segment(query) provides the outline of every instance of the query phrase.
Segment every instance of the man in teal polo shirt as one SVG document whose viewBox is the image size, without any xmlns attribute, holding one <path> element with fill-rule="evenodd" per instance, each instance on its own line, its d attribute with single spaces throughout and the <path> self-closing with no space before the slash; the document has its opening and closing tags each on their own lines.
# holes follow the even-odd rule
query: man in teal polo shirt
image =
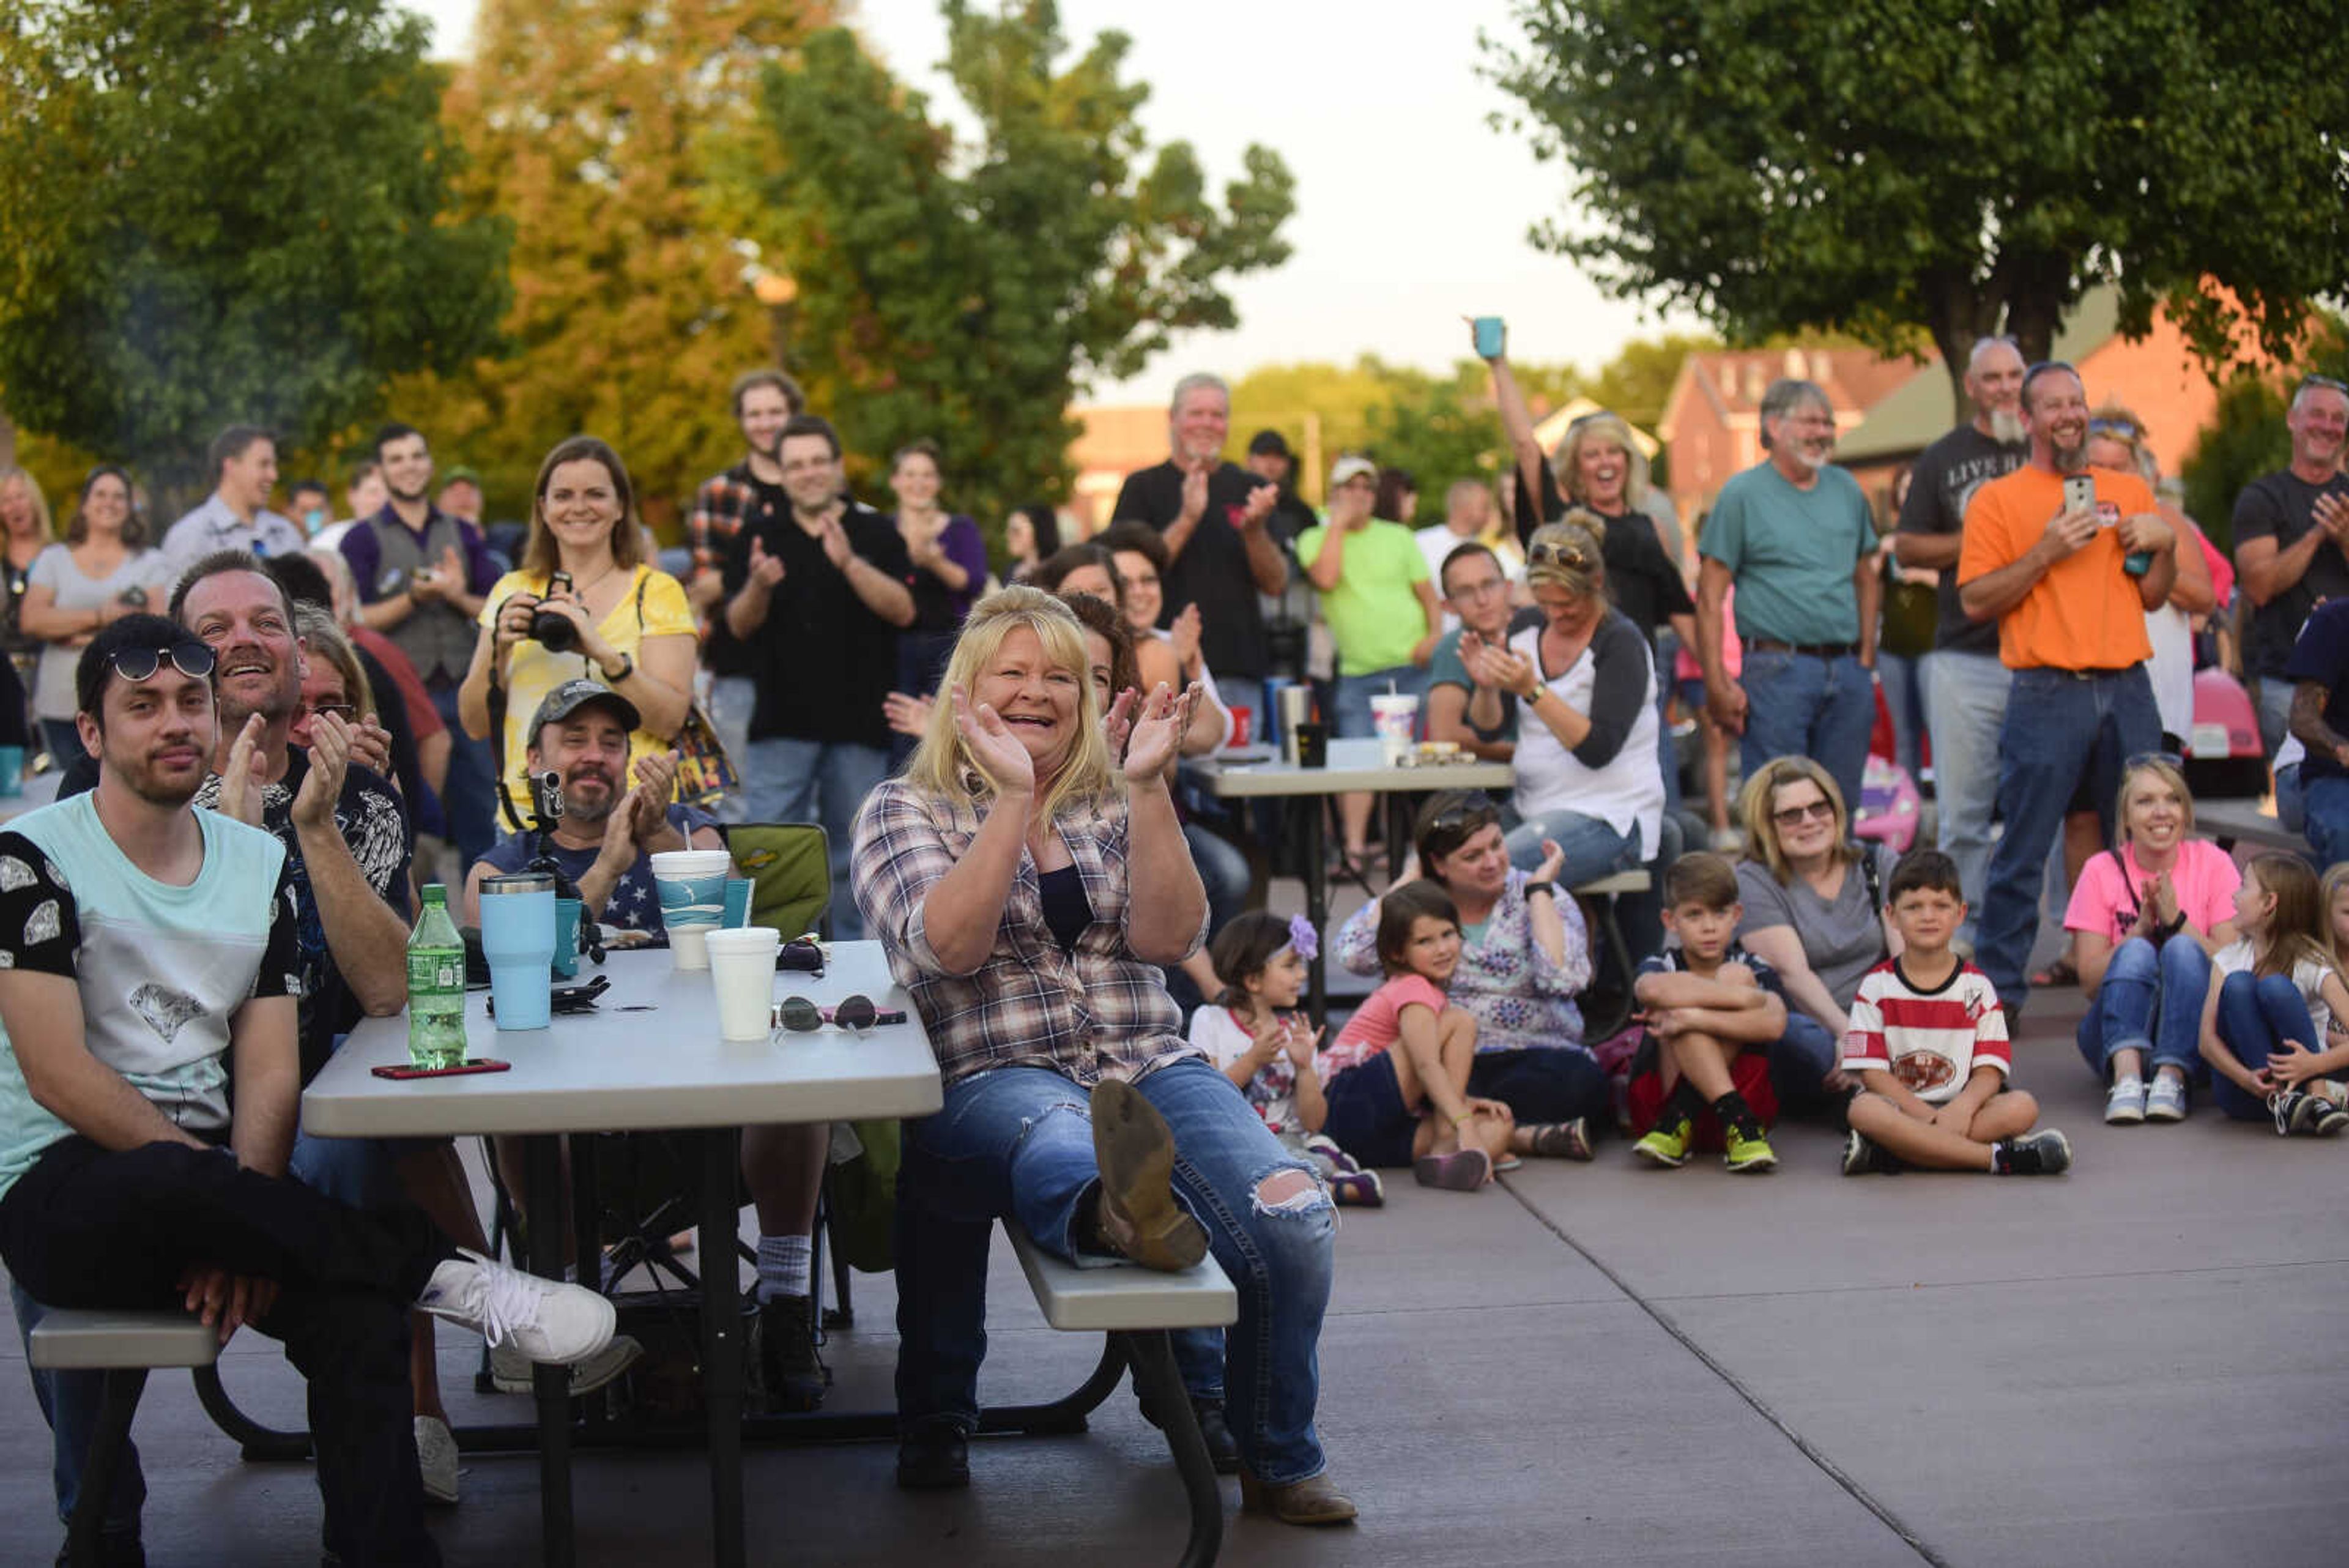
<svg viewBox="0 0 2349 1568">
<path fill-rule="evenodd" d="M 1746 777 L 1777 756 L 1806 753 L 1825 765 L 1856 814 L 1874 713 L 1874 669 L 1880 579 L 1871 568 L 1876 537 L 1864 493 L 1848 472 L 1827 462 L 1837 434 L 1832 405 L 1816 382 L 1781 379 L 1766 390 L 1759 410 L 1765 461 L 1733 477 L 1723 488 L 1701 535 L 1697 630 L 1709 707 L 1716 721 L 1741 736 L 1741 762 Z M 1723 659 L 1724 597 L 1733 584 L 1744 656 L 1742 680 L 1728 676 Z"/>
</svg>

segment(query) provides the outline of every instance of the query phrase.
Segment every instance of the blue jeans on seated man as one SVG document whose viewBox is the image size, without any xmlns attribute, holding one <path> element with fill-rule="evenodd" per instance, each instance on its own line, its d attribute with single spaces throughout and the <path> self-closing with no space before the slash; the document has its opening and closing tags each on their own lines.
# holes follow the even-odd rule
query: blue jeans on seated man
<svg viewBox="0 0 2349 1568">
<path fill-rule="evenodd" d="M 1526 816 L 1506 833 L 1505 843 L 1514 867 L 1530 872 L 1542 862 L 1544 840 L 1556 841 L 1565 855 L 1557 879 L 1562 892 L 1621 871 L 1642 867 L 1650 871 L 1650 888 L 1617 896 L 1618 917 L 1634 964 L 1661 948 L 1662 872 L 1682 853 L 1683 836 L 1677 818 L 1668 812 L 1661 816 L 1659 854 L 1643 857 L 1637 826 L 1630 834 L 1618 833 L 1607 821 L 1565 808 L 1557 808 Z"/>
<path fill-rule="evenodd" d="M 832 883 L 831 936 L 839 940 L 859 940 L 864 935 L 862 918 L 849 889 L 848 875 L 854 818 L 864 802 L 888 776 L 888 753 L 882 747 L 784 738 L 750 740 L 742 766 L 745 781 L 744 821 L 758 823 L 820 823 L 827 835 Z"/>
<path fill-rule="evenodd" d="M 30 1367 L 30 1334 L 47 1310 L 12 1280 L 10 1294 L 37 1405 L 53 1435 L 53 1486 L 59 1522 L 69 1522 L 79 1495 L 82 1473 L 102 1410 L 104 1371 L 56 1371 Z M 109 1537 L 138 1537 L 146 1490 L 136 1442 L 124 1441 L 101 1527 Z"/>
<path fill-rule="evenodd" d="M 2236 971 L 2222 980 L 2216 1022 L 2218 1037 L 2240 1064 L 2257 1073 L 2284 1040 L 2296 1041 L 2312 1052 L 2326 1049 L 2305 1001 L 2290 978 L 2280 974 L 2258 977 L 2248 971 Z M 2271 1115 L 2265 1097 L 2249 1094 L 2222 1074 L 2211 1073 L 2213 1104 L 2234 1119 L 2263 1121 Z"/>
<path fill-rule="evenodd" d="M 1827 1028 L 1810 1015 L 1789 1008 L 1786 1032 L 1767 1047 L 1766 1058 L 1770 1080 L 1783 1116 L 1822 1111 L 1842 1104 L 1842 1096 L 1829 1093 L 1823 1081 L 1841 1060 L 1837 1044 Z"/>
<path fill-rule="evenodd" d="M 1746 646 L 1740 680 L 1749 704 L 1739 752 L 1744 777 L 1754 777 L 1767 762 L 1786 755 L 1809 755 L 1826 768 L 1844 795 L 1847 813 L 1857 813 L 1875 712 L 1875 675 L 1850 654 L 1830 659 L 1813 655 L 1756 649 Z"/>
<path fill-rule="evenodd" d="M 2148 680 L 2141 667 L 2084 677 L 2062 670 L 2036 669 L 2014 670 L 2000 742 L 1998 805 L 2005 828 L 1992 853 L 1979 924 L 1975 961 L 2004 1002 L 2023 1003 L 2029 990 L 2025 972 L 2038 925 L 2037 912 L 2045 860 L 2071 802 L 2086 778 L 2110 842 L 2110 815 L 2126 759 L 2158 749 L 2161 732 Z"/>
<path fill-rule="evenodd" d="M 2103 1079 L 2109 1080 L 2111 1058 L 2116 1051 L 2136 1048 L 2150 1057 L 2141 1075 L 2148 1081 L 2158 1067 L 2174 1066 L 2192 1079 L 2199 1066 L 2199 1027 L 2210 971 L 2209 957 L 2191 934 L 2181 931 L 2157 948 L 2146 937 L 2129 937 L 2113 953 L 2096 993 L 2075 1032 L 2076 1044 L 2088 1065 Z"/>
<path fill-rule="evenodd" d="M 2333 774 L 2304 781 L 2300 791 L 2302 806 L 2304 834 L 2317 858 L 2328 867 L 2349 858 L 2349 778 Z"/>
<path fill-rule="evenodd" d="M 1078 1252 L 1074 1226 L 1081 1197 L 1098 1180 L 1086 1089 L 1045 1068 L 999 1067 L 947 1085 L 940 1112 L 905 1124 L 896 1217 L 899 1353 L 895 1385 L 901 1423 L 945 1415 L 968 1431 L 977 1426 L 976 1380 L 985 1352 L 985 1300 L 991 1220 L 1002 1216 L 1020 1224 L 1045 1251 L 1081 1264 L 1110 1261 Z M 1309 1195 L 1267 1206 L 1256 1190 L 1272 1176 L 1309 1168 L 1270 1133 L 1229 1080 L 1201 1059 L 1160 1068 L 1135 1085 L 1170 1124 L 1177 1147 L 1174 1182 L 1178 1199 L 1206 1227 L 1214 1256 L 1238 1291 L 1238 1321 L 1220 1335 L 1228 1353 L 1224 1378 L 1211 1381 L 1216 1332 L 1175 1335 L 1185 1386 L 1195 1399 L 1226 1396 L 1226 1418 L 1250 1473 L 1274 1486 L 1310 1479 L 1327 1466 L 1315 1427 L 1319 1337 L 1333 1276 L 1335 1210 L 1318 1182 Z"/>
</svg>

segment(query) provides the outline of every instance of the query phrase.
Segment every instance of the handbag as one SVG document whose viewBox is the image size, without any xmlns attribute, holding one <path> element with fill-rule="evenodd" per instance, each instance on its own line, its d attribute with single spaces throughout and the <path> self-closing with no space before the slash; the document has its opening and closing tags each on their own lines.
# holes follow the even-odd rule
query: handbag
<svg viewBox="0 0 2349 1568">
<path fill-rule="evenodd" d="M 678 760 L 673 797 L 678 803 L 709 809 L 730 791 L 741 787 L 741 777 L 704 704 L 696 697 L 689 700 L 688 713 L 669 744 Z M 634 600 L 641 638 L 645 628 L 644 597 L 649 577 L 639 577 Z"/>
</svg>

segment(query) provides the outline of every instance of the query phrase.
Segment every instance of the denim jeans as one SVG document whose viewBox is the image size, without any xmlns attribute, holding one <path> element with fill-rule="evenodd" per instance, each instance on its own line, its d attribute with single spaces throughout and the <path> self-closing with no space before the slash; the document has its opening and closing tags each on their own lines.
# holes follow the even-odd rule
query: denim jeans
<svg viewBox="0 0 2349 1568">
<path fill-rule="evenodd" d="M 719 739 L 739 771 L 749 769 L 749 729 L 756 703 L 756 682 L 750 676 L 718 675 L 712 678 L 709 705 L 709 718 Z M 716 813 L 722 823 L 732 824 L 753 820 L 748 814 L 749 781 L 746 771 L 742 786 L 728 793 L 719 802 Z"/>
<path fill-rule="evenodd" d="M 1999 778 L 1999 741 L 2013 675 L 1994 653 L 1937 650 L 1923 659 L 1925 711 L 1931 742 L 1939 847 L 1955 861 L 1969 912 L 1962 935 L 1971 940 L 1986 896 L 1986 875 L 1992 850 L 1992 826 Z"/>
<path fill-rule="evenodd" d="M 746 821 L 766 823 L 820 822 L 827 835 L 832 879 L 831 933 L 834 940 L 858 940 L 864 936 L 861 914 L 849 892 L 848 877 L 854 821 L 864 802 L 888 776 L 888 754 L 884 748 L 852 743 L 771 738 L 750 741 L 744 763 Z"/>
<path fill-rule="evenodd" d="M 1566 856 L 1557 879 L 1564 890 L 1614 873 L 1644 866 L 1651 877 L 1648 891 L 1619 895 L 1618 912 L 1633 963 L 1661 948 L 1662 873 L 1682 853 L 1682 834 L 1676 817 L 1669 814 L 1661 816 L 1659 854 L 1651 857 L 1641 855 L 1639 834 L 1619 835 L 1607 822 L 1563 807 L 1526 816 L 1504 839 L 1513 865 L 1529 872 L 1540 865 L 1544 839 L 1557 841 Z"/>
<path fill-rule="evenodd" d="M 466 871 L 491 847 L 495 839 L 498 794 L 489 740 L 473 738 L 466 732 L 459 717 L 459 687 L 452 685 L 429 691 L 434 708 L 445 723 L 450 741 L 447 774 L 440 796 L 447 834 Z"/>
<path fill-rule="evenodd" d="M 2148 939 L 2135 936 L 2122 942 L 2113 954 L 2096 993 L 2075 1034 L 2084 1059 L 2101 1078 L 2108 1078 L 2111 1057 L 2116 1050 L 2134 1049 L 2149 1053 L 2151 1069 L 2172 1064 L 2192 1076 L 2198 1067 L 2200 1019 L 2210 972 L 2209 958 L 2191 933 L 2179 932 L 2157 950 Z"/>
<path fill-rule="evenodd" d="M 2262 749 L 2271 761 L 2289 731 L 2289 715 L 2297 683 L 2280 675 L 2260 675 L 2251 682 Z"/>
<path fill-rule="evenodd" d="M 2044 864 L 2072 799 L 2086 777 L 2110 839 L 2110 815 L 2126 758 L 2158 748 L 2161 731 L 2147 677 L 2141 667 L 2084 677 L 2062 670 L 2033 669 L 2014 671 L 1999 747 L 1998 805 L 2005 828 L 1992 855 L 1979 925 L 1976 961 L 2002 1000 L 2021 1003 L 2027 996 L 2027 963 L 2034 938 Z"/>
<path fill-rule="evenodd" d="M 53 1433 L 53 1484 L 59 1521 L 68 1522 L 79 1495 L 82 1473 L 102 1408 L 105 1372 L 43 1370 L 30 1366 L 30 1334 L 47 1310 L 12 1280 L 11 1299 L 37 1405 Z M 136 1442 L 124 1442 L 102 1524 L 107 1535 L 139 1535 L 146 1489 Z"/>
<path fill-rule="evenodd" d="M 1922 778 L 1922 743 L 1926 730 L 1923 669 L 1921 659 L 1880 652 L 1878 660 L 1878 677 L 1893 730 L 1894 762 L 1908 772 L 1913 783 Z"/>
<path fill-rule="evenodd" d="M 1081 1197 L 1098 1181 L 1086 1089 L 1045 1068 L 1006 1066 L 949 1084 L 939 1113 L 905 1123 L 896 1216 L 899 1353 L 895 1384 L 901 1421 L 944 1415 L 968 1430 L 977 1423 L 976 1378 L 985 1353 L 986 1266 L 992 1219 L 1011 1218 L 1048 1251 L 1084 1264 L 1109 1261 L 1078 1253 L 1074 1227 Z M 1318 1343 L 1334 1268 L 1335 1210 L 1323 1189 L 1268 1207 L 1256 1189 L 1277 1173 L 1312 1168 L 1277 1140 L 1226 1077 L 1195 1058 L 1157 1070 L 1135 1085 L 1168 1121 L 1177 1147 L 1174 1178 L 1177 1199 L 1206 1227 L 1214 1256 L 1238 1291 L 1238 1320 L 1226 1333 L 1226 1415 L 1249 1471 L 1267 1483 L 1286 1484 L 1319 1475 L 1326 1464 L 1314 1422 L 1319 1384 Z M 1195 1396 L 1205 1392 L 1192 1365 L 1184 1380 Z"/>
<path fill-rule="evenodd" d="M 1424 729 L 1423 705 L 1429 671 L 1414 666 L 1406 665 L 1358 675 L 1340 675 L 1334 685 L 1334 735 L 1340 738 L 1371 738 L 1375 732 L 1371 697 L 1392 692 L 1422 698 L 1421 730 Z"/>
<path fill-rule="evenodd" d="M 1875 711 L 1874 676 L 1851 655 L 1827 659 L 1811 655 L 1755 649 L 1747 644 L 1740 680 L 1748 701 L 1746 725 L 1740 743 L 1743 775 L 1753 778 L 1765 763 L 1782 755 L 1809 755 L 1834 777 L 1850 812 L 1857 809 Z"/>
<path fill-rule="evenodd" d="M 2304 836 L 2321 861 L 2327 866 L 2349 858 L 2349 778 L 2329 775 L 2306 781 L 2302 789 Z"/>
<path fill-rule="evenodd" d="M 1473 1096 L 1495 1099 L 1508 1106 L 1519 1125 L 1527 1126 L 1586 1118 L 1592 1136 L 1611 1120 L 1613 1096 L 1604 1070 L 1589 1052 L 1568 1046 L 1480 1051 L 1473 1058 L 1466 1093 Z"/>
<path fill-rule="evenodd" d="M 2292 1040 L 2313 1051 L 2326 1048 L 2302 993 L 2288 976 L 2256 977 L 2247 971 L 2229 974 L 2221 983 L 2215 1028 L 2220 1041 L 2244 1066 L 2258 1072 L 2282 1041 Z M 2223 1074 L 2211 1073 L 2213 1101 L 2229 1117 L 2260 1122 L 2271 1115 L 2263 1097 L 2248 1094 Z"/>
<path fill-rule="evenodd" d="M 1837 1043 L 1826 1027 L 1809 1015 L 1789 1008 L 1786 1033 L 1768 1046 L 1766 1056 L 1770 1078 L 1783 1116 L 1824 1109 L 1834 1098 L 1822 1083 L 1840 1060 Z"/>
</svg>

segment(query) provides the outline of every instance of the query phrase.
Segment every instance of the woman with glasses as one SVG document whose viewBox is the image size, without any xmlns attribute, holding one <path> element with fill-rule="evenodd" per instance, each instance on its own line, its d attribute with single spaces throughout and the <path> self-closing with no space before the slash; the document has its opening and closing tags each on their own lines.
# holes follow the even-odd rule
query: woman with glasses
<svg viewBox="0 0 2349 1568">
<path fill-rule="evenodd" d="M 1645 865 L 1654 883 L 1680 849 L 1680 830 L 1664 810 L 1664 787 L 1657 744 L 1659 719 L 1653 658 L 1648 641 L 1609 600 L 1597 519 L 1580 512 L 1534 532 L 1527 547 L 1527 581 L 1544 622 L 1519 631 L 1485 661 L 1493 678 L 1520 707 L 1514 804 L 1521 823 L 1506 837 L 1509 857 L 1519 868 L 1533 869 L 1546 861 L 1552 842 L 1563 851 L 1553 875 L 1567 890 L 1610 874 Z M 1622 897 L 1623 928 L 1635 961 L 1661 946 L 1660 898 L 1654 888 Z"/>
<path fill-rule="evenodd" d="M 2175 757 L 2151 755 L 2130 758 L 2122 775 L 2115 817 L 2117 845 L 2087 861 L 2063 919 L 2088 1006 L 2075 1034 L 2083 1056 L 2108 1086 L 2105 1119 L 2109 1123 L 2172 1122 L 2187 1115 L 2189 1074 L 2199 1074 L 2201 1011 L 2209 984 L 2210 955 L 2237 937 L 2234 897 L 2242 878 L 2231 857 L 2213 843 L 2193 836 L 2193 800 Z"/>
<path fill-rule="evenodd" d="M 1017 586 L 987 597 L 967 620 L 913 763 L 867 798 L 854 826 L 851 887 L 927 1030 L 945 1085 L 942 1110 L 905 1123 L 898 1192 L 900 1484 L 917 1489 L 968 1485 L 967 1436 L 977 1425 L 989 1230 L 996 1216 L 1015 1217 L 1041 1248 L 1067 1260 L 1181 1271 L 1211 1251 L 1236 1285 L 1239 1308 L 1219 1377 L 1212 1355 L 1185 1359 L 1185 1388 L 1229 1426 L 1246 1503 L 1298 1525 L 1343 1522 L 1356 1511 L 1331 1481 L 1317 1430 L 1318 1343 L 1334 1262 L 1335 1207 L 1302 1158 L 1284 1148 L 1224 1075 L 1185 1039 L 1162 973 L 1201 942 L 1207 906 L 1174 810 L 1170 784 L 1194 691 L 1119 702 L 1123 756 L 1109 744 L 1081 622 L 1065 605 L 1037 589 Z"/>
<path fill-rule="evenodd" d="M 1838 1067 L 1838 1049 L 1848 1030 L 1848 1012 L 1865 973 L 1899 950 L 1899 938 L 1885 917 L 1883 890 L 1897 857 L 1888 846 L 1854 840 L 1840 788 L 1821 763 L 1803 755 L 1772 760 L 1746 782 L 1740 799 L 1748 851 L 1737 868 L 1743 915 L 1736 935 L 1750 951 L 1777 971 L 1788 1005 L 1788 1032 L 1768 1054 L 1773 1083 L 1783 1109 L 1794 1114 L 1847 1096 L 1857 1084 Z"/>
<path fill-rule="evenodd" d="M 1458 912 L 1463 947 L 1445 997 L 1476 1020 L 1476 1052 L 1465 1094 L 1507 1104 L 1523 1134 L 1547 1123 L 1570 1128 L 1568 1135 L 1516 1150 L 1588 1158 L 1591 1130 L 1605 1125 L 1612 1106 L 1605 1074 L 1585 1046 L 1583 1019 L 1575 999 L 1591 981 L 1592 966 L 1587 925 L 1571 894 L 1558 885 L 1565 852 L 1553 841 L 1531 872 L 1511 866 L 1498 805 L 1480 792 L 1449 791 L 1432 795 L 1419 812 L 1414 833 L 1416 872 L 1444 888 Z M 1375 899 L 1347 919 L 1335 940 L 1335 957 L 1350 971 L 1371 976 L 1381 972 L 1376 944 L 1380 903 Z"/>
<path fill-rule="evenodd" d="M 64 540 L 41 551 L 32 563 L 17 613 L 17 627 L 41 645 L 33 702 L 45 749 L 60 767 L 82 756 L 82 749 L 75 725 L 75 671 L 80 650 L 103 626 L 126 615 L 161 606 L 171 584 L 168 562 L 149 545 L 144 523 L 135 509 L 131 477 L 119 466 L 96 467 L 85 480 Z"/>
<path fill-rule="evenodd" d="M 294 745 L 310 746 L 312 723 L 318 715 L 334 714 L 351 726 L 379 715 L 374 694 L 353 647 L 329 612 L 312 604 L 297 601 L 295 608 L 296 631 L 305 643 L 305 673 L 301 687 L 301 701 L 289 729 L 289 740 Z"/>
</svg>

